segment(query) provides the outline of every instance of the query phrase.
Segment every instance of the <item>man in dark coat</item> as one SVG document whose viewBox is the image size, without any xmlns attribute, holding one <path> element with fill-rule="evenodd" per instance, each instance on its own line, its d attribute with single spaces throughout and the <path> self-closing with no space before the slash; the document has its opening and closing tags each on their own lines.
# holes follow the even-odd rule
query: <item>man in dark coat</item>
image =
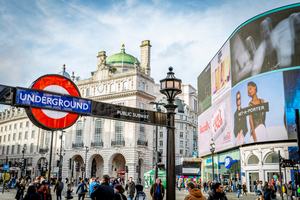
<svg viewBox="0 0 300 200">
<path fill-rule="evenodd" d="M 133 200 L 135 193 L 135 184 L 133 180 L 132 181 L 132 177 L 130 177 L 128 182 L 127 183 L 125 187 L 126 192 L 127 190 L 127 194 L 128 196 L 127 195 L 128 200 Z"/>
<path fill-rule="evenodd" d="M 215 183 L 212 188 L 212 190 L 209 194 L 209 196 L 207 200 L 228 200 L 224 192 L 223 187 L 221 184 L 222 183 Z"/>
<path fill-rule="evenodd" d="M 104 175 L 102 179 L 102 184 L 96 188 L 94 192 L 90 194 L 91 199 L 104 200 L 114 200 L 114 192 L 113 188 L 109 186 L 110 178 L 108 175 Z"/>
<path fill-rule="evenodd" d="M 151 186 L 150 193 L 152 197 L 152 200 L 163 200 L 165 194 L 165 190 L 162 184 L 161 183 L 161 179 L 157 178 L 156 181 L 156 183 L 155 183 Z"/>
</svg>

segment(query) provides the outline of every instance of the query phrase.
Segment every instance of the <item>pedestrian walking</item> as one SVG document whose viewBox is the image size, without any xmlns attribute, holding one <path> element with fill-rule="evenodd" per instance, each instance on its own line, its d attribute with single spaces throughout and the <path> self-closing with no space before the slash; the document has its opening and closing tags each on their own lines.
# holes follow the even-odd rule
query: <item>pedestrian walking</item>
<svg viewBox="0 0 300 200">
<path fill-rule="evenodd" d="M 25 195 L 23 200 L 40 200 L 41 198 L 39 194 L 37 192 L 36 186 L 32 184 L 30 185 L 28 186 L 30 187 L 28 187 L 26 195 Z"/>
<path fill-rule="evenodd" d="M 110 178 L 108 175 L 104 175 L 102 179 L 102 182 L 100 186 L 98 186 L 96 190 L 92 193 L 90 197 L 93 199 L 113 200 L 114 198 L 114 192 L 113 188 L 109 186 Z"/>
<path fill-rule="evenodd" d="M 114 200 L 127 200 L 126 196 L 123 194 L 125 191 L 122 185 L 118 184 L 117 183 L 114 187 L 115 194 L 114 195 Z"/>
<path fill-rule="evenodd" d="M 165 190 L 162 184 L 161 183 L 161 179 L 157 178 L 155 183 L 151 186 L 150 191 L 151 197 L 152 195 L 152 200 L 162 200 L 165 194 Z"/>
<path fill-rule="evenodd" d="M 64 198 L 69 199 L 73 199 L 72 192 L 73 192 L 72 185 L 69 183 L 67 186 L 67 188 L 66 197 Z"/>
<path fill-rule="evenodd" d="M 200 189 L 196 188 L 194 183 L 190 182 L 187 185 L 189 194 L 186 196 L 184 200 L 206 200 L 206 199 L 202 193 Z"/>
<path fill-rule="evenodd" d="M 137 186 L 136 184 L 136 189 L 137 193 L 134 199 L 135 200 L 146 200 L 147 199 L 146 195 L 143 191 L 143 185 L 138 184 Z"/>
<path fill-rule="evenodd" d="M 213 191 L 209 192 L 209 196 L 207 200 L 228 200 L 224 192 L 223 187 L 221 184 L 221 183 L 218 182 L 212 185 L 212 190 Z"/>
<path fill-rule="evenodd" d="M 25 189 L 25 180 L 22 178 L 20 178 L 18 182 L 16 184 L 17 192 L 15 198 L 17 200 L 23 200 L 24 193 Z"/>
<path fill-rule="evenodd" d="M 133 200 L 135 193 L 135 184 L 132 177 L 130 177 L 128 182 L 127 183 L 125 187 L 125 189 L 127 192 L 127 196 L 128 200 Z"/>
<path fill-rule="evenodd" d="M 76 192 L 77 195 L 78 193 L 78 200 L 82 200 L 80 199 L 84 200 L 85 196 L 88 191 L 87 192 L 87 188 L 86 184 L 83 179 L 81 179 L 79 184 L 78 185 Z"/>
<path fill-rule="evenodd" d="M 49 185 L 48 181 L 44 180 L 43 180 L 41 185 L 38 190 L 38 194 L 40 195 L 41 199 L 42 200 L 50 200 L 52 199 L 49 187 Z"/>
<path fill-rule="evenodd" d="M 56 199 L 58 200 L 62 200 L 62 197 L 61 197 L 64 186 L 64 183 L 62 182 L 62 178 L 59 178 L 55 185 L 54 190 L 54 191 L 56 194 Z"/>
</svg>

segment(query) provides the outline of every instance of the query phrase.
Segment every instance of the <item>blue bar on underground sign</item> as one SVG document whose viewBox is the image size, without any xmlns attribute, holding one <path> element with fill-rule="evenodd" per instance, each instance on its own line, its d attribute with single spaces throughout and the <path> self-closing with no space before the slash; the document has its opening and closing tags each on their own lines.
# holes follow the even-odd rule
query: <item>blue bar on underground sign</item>
<svg viewBox="0 0 300 200">
<path fill-rule="evenodd" d="M 31 90 L 29 89 L 20 89 L 18 88 L 16 92 L 16 104 L 22 105 L 25 106 L 29 106 L 38 107 L 44 109 L 52 109 L 62 111 L 79 113 L 84 114 L 90 114 L 91 112 L 91 101 L 75 97 L 63 96 L 56 94 L 52 94 L 40 91 Z"/>
</svg>

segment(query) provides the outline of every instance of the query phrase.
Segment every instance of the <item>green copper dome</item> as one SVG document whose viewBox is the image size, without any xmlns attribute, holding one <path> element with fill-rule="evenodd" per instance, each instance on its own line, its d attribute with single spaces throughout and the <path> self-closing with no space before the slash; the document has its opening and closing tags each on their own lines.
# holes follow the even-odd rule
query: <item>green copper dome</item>
<svg viewBox="0 0 300 200">
<path fill-rule="evenodd" d="M 109 64 L 130 64 L 134 65 L 135 63 L 139 63 L 138 59 L 131 55 L 125 53 L 125 46 L 123 43 L 121 50 L 121 52 L 108 57 L 107 56 L 106 63 Z"/>
</svg>

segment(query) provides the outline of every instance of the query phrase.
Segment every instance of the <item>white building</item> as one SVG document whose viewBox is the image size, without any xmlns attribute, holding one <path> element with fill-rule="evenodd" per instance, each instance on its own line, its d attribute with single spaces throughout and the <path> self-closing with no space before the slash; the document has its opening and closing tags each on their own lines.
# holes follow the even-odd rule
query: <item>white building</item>
<svg viewBox="0 0 300 200">
<path fill-rule="evenodd" d="M 84 176 L 101 176 L 106 173 L 113 177 L 120 176 L 126 178 L 131 177 L 143 179 L 144 172 L 153 168 L 155 143 L 155 126 L 91 117 L 80 117 L 73 126 L 65 130 L 62 139 L 64 151 L 63 168 L 62 177 L 76 178 Z M 121 52 L 107 57 L 105 51 L 98 52 L 97 70 L 91 73 L 91 78 L 75 81 L 80 91 L 82 97 L 113 104 L 151 110 L 155 110 L 150 102 L 159 101 L 165 101 L 164 97 L 159 92 L 159 87 L 150 76 L 151 68 L 150 62 L 151 48 L 150 41 L 146 40 L 140 45 L 141 51 L 140 61 L 135 57 L 125 52 L 125 46 L 122 45 Z M 5 155 L 10 155 L 9 160 L 22 158 L 22 154 L 12 150 L 13 146 L 21 144 L 20 148 L 33 145 L 33 151 L 25 151 L 25 157 L 31 159 L 32 165 L 26 169 L 34 175 L 40 175 L 49 156 L 50 133 L 34 127 L 22 109 L 14 109 L 19 111 L 18 117 L 14 117 L 11 110 L 2 111 L 0 123 L 0 143 L 3 149 L 0 156 L 0 161 L 5 162 Z M 195 89 L 189 85 L 183 85 L 182 93 L 176 101 L 178 106 L 176 118 L 176 164 L 180 162 L 181 157 L 190 156 L 197 147 L 196 132 L 197 95 Z M 54 135 L 52 169 L 55 174 L 59 170 L 56 166 L 58 158 L 56 151 L 60 146 L 60 139 L 61 131 L 56 131 Z M 166 140 L 166 129 L 159 127 L 159 149 L 165 156 Z M 21 140 L 8 140 L 14 132 L 13 125 L 17 125 L 16 134 L 21 132 Z M 25 132 L 35 134 L 28 139 L 23 139 Z M 62 74 L 70 78 L 64 67 Z M 72 79 L 76 80 L 73 74 Z M 21 128 L 20 123 L 24 124 Z"/>
</svg>

